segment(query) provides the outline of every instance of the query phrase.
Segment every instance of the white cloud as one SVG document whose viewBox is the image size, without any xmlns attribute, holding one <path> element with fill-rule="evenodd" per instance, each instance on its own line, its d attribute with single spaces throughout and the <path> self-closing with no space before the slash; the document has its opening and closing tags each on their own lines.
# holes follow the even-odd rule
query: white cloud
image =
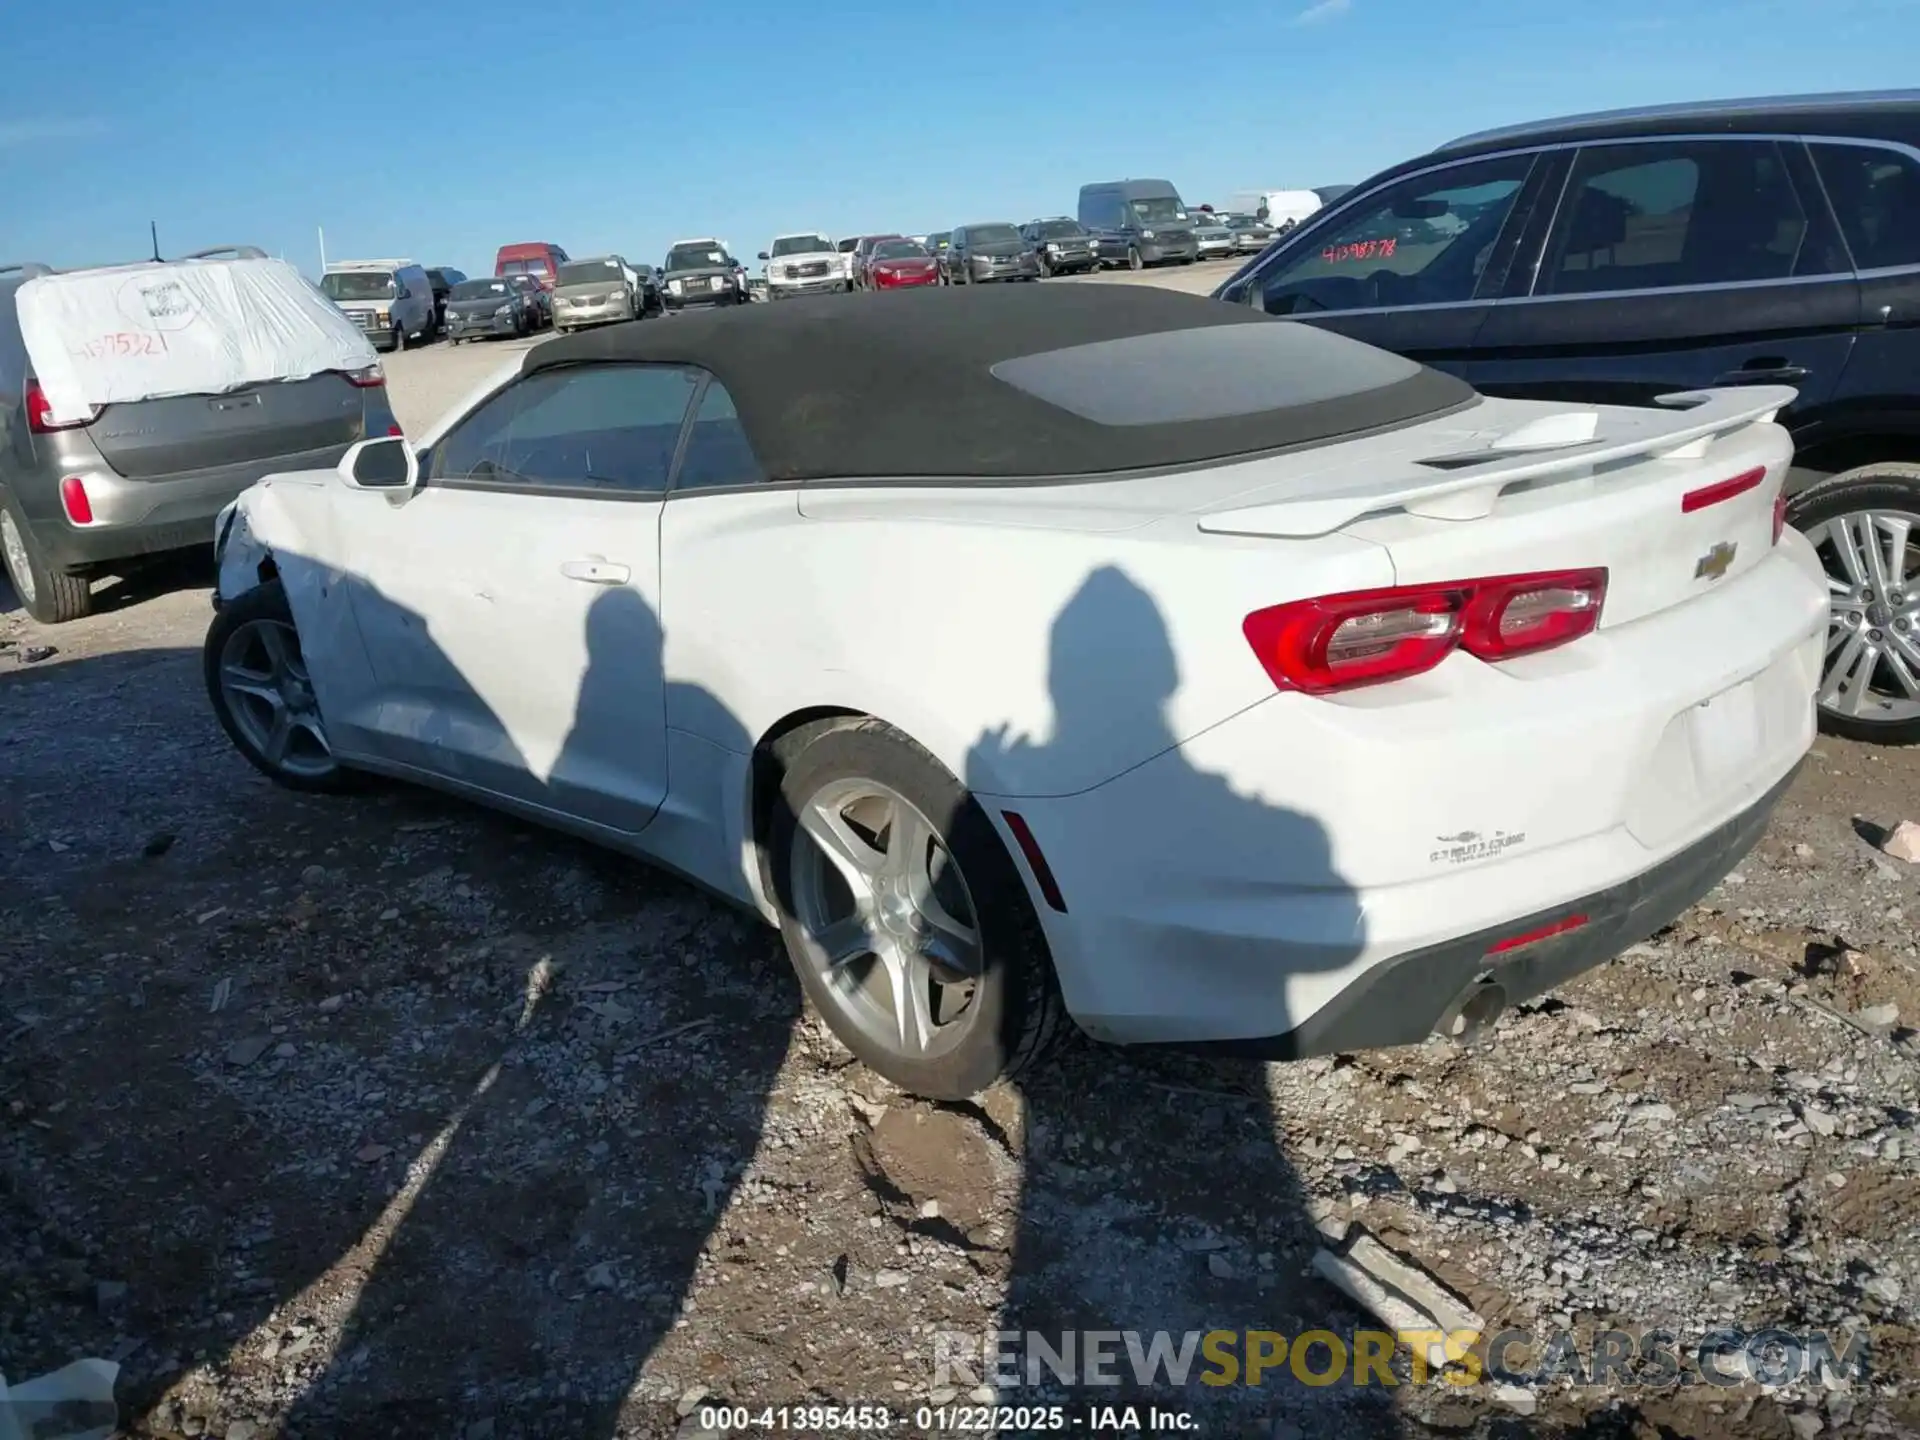
<svg viewBox="0 0 1920 1440">
<path fill-rule="evenodd" d="M 1312 25 L 1331 21 L 1348 13 L 1352 7 L 1352 0 L 1317 0 L 1317 2 L 1295 15 L 1291 23 L 1297 26 Z"/>
<path fill-rule="evenodd" d="M 42 118 L 9 121 L 0 119 L 0 149 L 24 146 L 46 142 L 94 137 L 104 133 L 108 129 L 102 120 L 91 118 L 62 119 L 58 118 Z"/>
</svg>

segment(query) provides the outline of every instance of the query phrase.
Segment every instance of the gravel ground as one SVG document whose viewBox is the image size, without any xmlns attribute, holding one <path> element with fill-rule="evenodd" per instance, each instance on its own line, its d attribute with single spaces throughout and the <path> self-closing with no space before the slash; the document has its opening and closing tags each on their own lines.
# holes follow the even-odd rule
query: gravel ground
<svg viewBox="0 0 1920 1440">
<path fill-rule="evenodd" d="M 1871 1337 L 1867 1372 L 1723 1389 L 1308 1385 L 1277 1371 L 1261 1385 L 1167 1389 L 1158 1402 L 1229 1436 L 1916 1434 L 1920 1060 L 1919 870 L 1877 852 L 1881 831 L 1920 812 L 1920 755 L 1822 740 L 1756 853 L 1702 906 L 1646 945 L 1502 1021 L 1486 1047 L 1431 1045 L 1290 1066 L 1226 1066 L 1075 1046 L 1031 1083 L 947 1107 L 904 1098 L 849 1061 L 805 1014 L 773 934 L 667 876 L 424 792 L 386 785 L 344 800 L 279 792 L 233 754 L 209 713 L 198 668 L 208 577 L 190 566 L 112 587 L 104 614 L 51 632 L 0 614 L 0 1371 L 15 1382 L 88 1354 L 115 1358 L 131 1430 L 164 1435 L 692 1436 L 705 1403 L 970 1402 L 983 1375 L 935 1375 L 935 1331 L 1357 1328 L 1372 1322 L 1311 1267 L 1330 1234 L 1364 1232 L 1431 1274 L 1494 1329 L 1861 1329 Z M 394 400 L 410 425 L 469 386 L 497 347 L 432 348 L 390 359 Z M 1070 1398 L 1057 1386 L 1008 1393 L 1027 1402 Z M 1131 1393 L 1081 1389 L 1074 1406 Z"/>
</svg>

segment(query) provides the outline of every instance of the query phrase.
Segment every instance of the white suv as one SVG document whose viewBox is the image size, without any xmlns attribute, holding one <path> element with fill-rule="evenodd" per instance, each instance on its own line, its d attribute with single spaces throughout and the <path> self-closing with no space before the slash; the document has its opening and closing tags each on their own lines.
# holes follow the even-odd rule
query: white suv
<svg viewBox="0 0 1920 1440">
<path fill-rule="evenodd" d="M 768 251 L 760 252 L 759 259 L 765 263 L 769 298 L 776 300 L 804 294 L 852 289 L 844 256 L 836 248 L 835 241 L 819 232 L 799 232 L 776 237 Z"/>
</svg>

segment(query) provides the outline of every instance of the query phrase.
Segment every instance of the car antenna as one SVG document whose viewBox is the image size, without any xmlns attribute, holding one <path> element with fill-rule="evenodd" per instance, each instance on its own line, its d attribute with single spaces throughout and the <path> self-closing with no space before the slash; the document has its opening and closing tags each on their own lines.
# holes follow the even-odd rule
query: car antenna
<svg viewBox="0 0 1920 1440">
<path fill-rule="evenodd" d="M 162 262 L 157 241 L 157 222 L 150 220 L 150 237 L 152 245 L 152 260 L 157 263 Z"/>
</svg>

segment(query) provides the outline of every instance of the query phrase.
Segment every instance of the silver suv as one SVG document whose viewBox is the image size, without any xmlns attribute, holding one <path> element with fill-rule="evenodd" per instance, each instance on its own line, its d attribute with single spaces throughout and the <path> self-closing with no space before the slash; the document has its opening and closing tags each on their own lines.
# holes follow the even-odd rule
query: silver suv
<svg viewBox="0 0 1920 1440">
<path fill-rule="evenodd" d="M 55 272 L 43 263 L 0 263 L 0 559 L 26 611 L 40 623 L 64 623 L 90 613 L 92 579 L 101 574 L 126 574 L 128 561 L 210 546 L 217 512 L 263 474 L 334 466 L 350 445 L 366 437 L 398 433 L 378 366 L 352 373 L 330 371 L 299 380 L 253 384 L 218 395 L 198 394 L 110 404 L 79 420 L 59 421 L 32 369 L 19 317 L 16 293 L 30 279 Z M 190 265 L 218 256 L 265 259 L 255 247 L 223 247 L 165 263 Z"/>
</svg>

